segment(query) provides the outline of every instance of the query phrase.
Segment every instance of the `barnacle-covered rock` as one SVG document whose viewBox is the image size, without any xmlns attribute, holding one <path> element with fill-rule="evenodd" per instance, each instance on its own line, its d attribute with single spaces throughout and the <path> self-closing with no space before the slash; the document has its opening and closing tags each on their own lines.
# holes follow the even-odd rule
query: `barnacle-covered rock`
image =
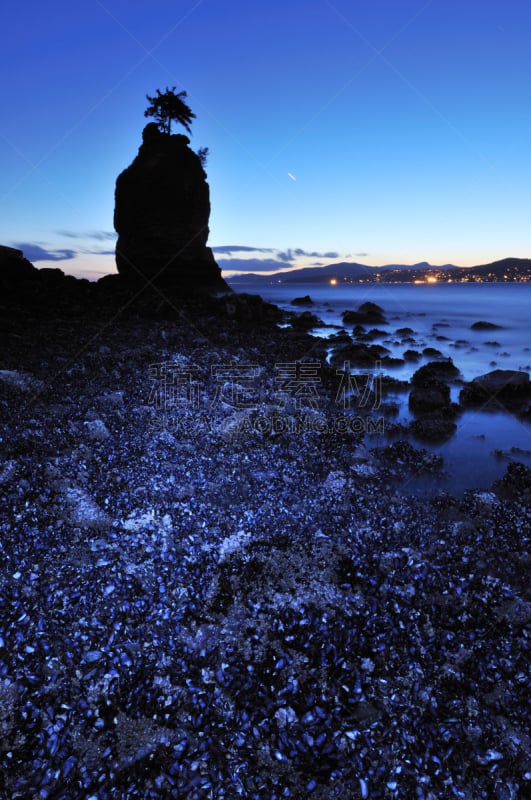
<svg viewBox="0 0 531 800">
<path fill-rule="evenodd" d="M 0 441 L 0 499 L 6 512 L 0 516 L 0 767 L 5 797 L 191 798 L 360 798 L 518 797 L 529 783 L 528 687 L 529 555 L 530 508 L 525 499 L 530 476 L 516 463 L 493 490 L 419 498 L 409 488 L 419 472 L 436 482 L 442 463 L 439 456 L 400 440 L 378 449 L 359 433 L 324 425 L 332 417 L 320 387 L 320 409 L 282 411 L 291 424 L 274 431 L 261 429 L 255 422 L 282 416 L 272 401 L 251 412 L 219 402 L 219 383 L 212 378 L 220 364 L 260 364 L 266 377 L 278 363 L 305 357 L 310 339 L 287 332 L 253 334 L 198 318 L 193 331 L 187 321 L 119 323 L 107 328 L 105 346 L 95 339 L 77 364 L 74 357 L 87 342 L 87 323 L 42 326 L 33 333 L 42 349 L 37 360 L 33 348 L 1 351 L 5 364 L 41 380 L 66 369 L 27 405 L 18 390 L 5 386 L 1 399 L 7 434 Z M 188 397 L 176 380 L 153 391 L 153 364 L 174 363 L 174 378 L 198 364 Z M 84 422 L 102 421 L 110 435 L 92 438 Z M 240 413 L 248 423 L 224 437 L 223 425 Z"/>
</svg>

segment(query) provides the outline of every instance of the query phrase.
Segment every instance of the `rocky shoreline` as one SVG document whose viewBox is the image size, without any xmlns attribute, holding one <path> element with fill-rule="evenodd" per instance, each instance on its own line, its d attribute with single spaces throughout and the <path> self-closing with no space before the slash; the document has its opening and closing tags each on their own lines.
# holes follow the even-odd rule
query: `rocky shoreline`
<svg viewBox="0 0 531 800">
<path fill-rule="evenodd" d="M 365 433 L 371 407 L 353 427 L 338 410 L 336 369 L 327 369 L 323 343 L 298 329 L 277 329 L 274 308 L 236 296 L 208 304 L 191 302 L 176 309 L 158 303 L 133 304 L 121 315 L 119 297 L 97 312 L 39 314 L 35 307 L 3 310 L 0 371 L 2 426 L 0 475 L 2 571 L 0 581 L 0 793 L 5 798 L 285 798 L 456 798 L 509 800 L 525 796 L 531 785 L 530 735 L 528 722 L 530 597 L 528 584 L 531 488 L 530 469 L 515 462 L 491 491 L 467 491 L 461 499 L 442 494 L 427 503 L 411 491 L 411 478 L 441 468 L 435 456 L 402 440 L 375 449 Z M 306 381 L 317 361 L 323 368 L 304 396 L 294 364 L 304 364 Z"/>
</svg>

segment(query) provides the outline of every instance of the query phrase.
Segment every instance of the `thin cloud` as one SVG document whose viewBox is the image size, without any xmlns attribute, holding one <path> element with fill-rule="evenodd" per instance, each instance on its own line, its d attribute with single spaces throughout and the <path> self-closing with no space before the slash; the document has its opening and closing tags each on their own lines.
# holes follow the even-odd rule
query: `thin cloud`
<svg viewBox="0 0 531 800">
<path fill-rule="evenodd" d="M 268 259 L 250 258 L 246 259 L 232 258 L 230 259 L 218 259 L 217 262 L 220 268 L 224 271 L 250 272 L 269 271 L 277 271 L 283 269 L 289 269 L 294 265 L 289 261 L 285 261 L 274 259 Z"/>
<path fill-rule="evenodd" d="M 285 251 L 281 251 L 277 253 L 277 258 L 280 260 L 292 262 L 294 257 L 295 257 L 295 252 L 290 248 L 289 248 Z"/>
<path fill-rule="evenodd" d="M 117 238 L 117 233 L 113 231 L 97 231 L 90 233 L 90 238 L 103 241 L 116 240 Z"/>
<path fill-rule="evenodd" d="M 307 251 L 301 248 L 297 248 L 293 249 L 289 248 L 285 253 L 279 253 L 279 257 L 287 256 L 291 259 L 294 257 L 305 257 L 334 259 L 339 258 L 339 254 L 334 251 L 323 252 L 311 251 Z"/>
<path fill-rule="evenodd" d="M 68 238 L 79 239 L 92 239 L 100 241 L 105 241 L 114 240 L 117 238 L 117 234 L 112 231 L 103 231 L 80 232 L 65 230 L 59 230 L 55 232 L 61 236 Z"/>
<path fill-rule="evenodd" d="M 34 243 L 14 243 L 12 246 L 22 250 L 25 258 L 32 262 L 39 261 L 62 261 L 74 259 L 77 255 L 77 251 L 65 248 L 63 249 L 48 250 Z"/>
<path fill-rule="evenodd" d="M 240 248 L 242 252 L 267 253 L 275 253 L 274 258 L 261 258 L 257 257 L 241 258 L 227 258 L 217 259 L 219 265 L 223 270 L 233 272 L 266 272 L 288 270 L 297 266 L 297 259 L 305 257 L 329 260 L 339 258 L 339 254 L 333 250 L 324 253 L 315 251 L 307 251 L 301 248 L 289 248 L 283 251 L 272 248 L 256 248 L 245 246 Z M 236 246 L 224 246 L 217 248 L 213 248 L 214 252 L 231 254 L 236 252 Z M 323 265 L 320 260 L 313 265 Z"/>
<path fill-rule="evenodd" d="M 268 248 L 258 247 L 239 245 L 225 245 L 223 246 L 212 247 L 213 253 L 226 253 L 230 254 L 238 252 L 258 252 L 269 253 L 274 252 L 274 248 Z"/>
<path fill-rule="evenodd" d="M 111 256 L 115 256 L 116 252 L 115 249 L 110 250 L 90 249 L 83 249 L 79 251 L 80 254 L 97 255 Z"/>
</svg>

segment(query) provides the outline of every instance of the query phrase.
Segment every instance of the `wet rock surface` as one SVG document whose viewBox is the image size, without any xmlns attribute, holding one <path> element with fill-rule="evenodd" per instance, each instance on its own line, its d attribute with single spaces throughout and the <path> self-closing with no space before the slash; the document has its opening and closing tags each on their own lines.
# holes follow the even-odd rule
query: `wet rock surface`
<svg viewBox="0 0 531 800">
<path fill-rule="evenodd" d="M 495 324 L 488 321 L 481 320 L 474 323 L 470 326 L 472 330 L 483 330 L 487 331 L 492 330 L 501 329 L 501 326 Z"/>
<path fill-rule="evenodd" d="M 370 345 L 358 342 L 337 346 L 331 355 L 330 361 L 334 365 L 341 366 L 346 362 L 356 367 L 361 367 L 374 368 L 389 351 L 383 346 L 374 344 Z"/>
<path fill-rule="evenodd" d="M 442 465 L 436 457 L 403 441 L 378 451 L 358 432 L 329 424 L 337 410 L 326 379 L 318 385 L 318 408 L 278 400 L 275 365 L 315 360 L 318 344 L 307 333 L 254 326 L 252 336 L 244 310 L 226 310 L 227 299 L 201 312 L 183 308 L 169 320 L 140 315 L 51 319 L 26 313 L 3 317 L 0 368 L 12 377 L 0 382 L 0 505 L 0 781 L 5 798 L 268 798 L 524 798 L 531 782 L 530 739 L 528 717 L 530 476 L 523 465 L 509 464 L 507 476 L 489 492 L 468 492 L 461 500 L 444 494 L 427 503 L 410 490 L 416 474 L 436 474 Z M 271 424 L 289 416 L 292 426 Z"/>
<path fill-rule="evenodd" d="M 357 311 L 351 310 L 347 310 L 342 314 L 343 324 L 349 324 L 353 323 L 358 324 L 368 324 L 385 323 L 386 321 L 383 309 L 377 304 L 370 301 L 366 301 L 360 305 Z"/>
<path fill-rule="evenodd" d="M 531 383 L 528 372 L 513 370 L 502 370 L 498 369 L 477 377 L 463 387 L 458 398 L 463 406 L 476 406 L 481 405 L 485 407 L 506 409 L 510 411 L 524 410 L 531 400 Z"/>
<path fill-rule="evenodd" d="M 412 384 L 417 387 L 430 387 L 434 382 L 455 379 L 459 374 L 459 370 L 450 358 L 437 361 L 430 362 L 417 369 L 412 378 Z"/>
<path fill-rule="evenodd" d="M 424 413 L 419 416 L 410 423 L 408 430 L 416 439 L 427 442 L 443 442 L 451 438 L 457 430 L 457 425 L 453 418 L 454 414 L 448 415 L 446 413 L 435 410 L 430 412 Z"/>
<path fill-rule="evenodd" d="M 291 305 L 302 306 L 313 306 L 314 302 L 311 297 L 308 293 L 307 295 L 296 297 L 291 301 Z"/>
<path fill-rule="evenodd" d="M 451 402 L 450 387 L 445 381 L 454 378 L 460 373 L 451 360 L 444 360 L 431 362 L 419 368 L 411 378 L 412 387 L 409 396 L 409 407 L 416 417 L 410 425 L 410 431 L 416 438 L 427 441 L 443 441 L 449 438 L 455 433 L 456 427 L 455 418 L 459 412 L 459 406 Z"/>
<path fill-rule="evenodd" d="M 315 327 L 323 324 L 318 316 L 307 310 L 297 314 L 292 315 L 291 320 L 291 324 L 293 328 L 301 330 L 309 330 Z"/>
</svg>

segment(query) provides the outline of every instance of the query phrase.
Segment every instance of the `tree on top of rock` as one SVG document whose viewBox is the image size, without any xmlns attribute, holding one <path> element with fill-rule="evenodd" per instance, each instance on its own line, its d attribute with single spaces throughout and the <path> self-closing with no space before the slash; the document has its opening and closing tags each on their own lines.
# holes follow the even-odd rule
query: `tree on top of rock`
<svg viewBox="0 0 531 800">
<path fill-rule="evenodd" d="M 162 132 L 170 135 L 172 121 L 179 123 L 191 134 L 190 126 L 192 121 L 196 116 L 184 100 L 187 96 L 186 90 L 176 94 L 174 85 L 170 90 L 167 86 L 164 94 L 157 88 L 157 97 L 152 97 L 145 95 L 150 104 L 144 113 L 146 117 L 151 116 L 155 118 Z"/>
</svg>

